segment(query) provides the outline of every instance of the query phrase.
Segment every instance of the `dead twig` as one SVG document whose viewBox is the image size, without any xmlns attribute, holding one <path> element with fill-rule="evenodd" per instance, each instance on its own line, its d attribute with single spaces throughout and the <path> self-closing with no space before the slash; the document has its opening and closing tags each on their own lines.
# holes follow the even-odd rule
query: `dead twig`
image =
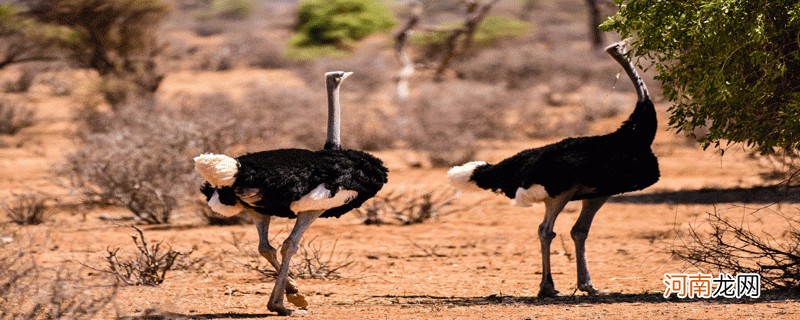
<svg viewBox="0 0 800 320">
<path fill-rule="evenodd" d="M 160 251 L 162 242 L 161 240 L 149 246 L 142 230 L 135 226 L 128 226 L 133 228 L 138 232 L 138 236 L 133 233 L 131 236 L 138 251 L 134 259 L 119 259 L 118 254 L 120 248 L 113 249 L 107 249 L 107 255 L 104 259 L 108 264 L 107 269 L 102 269 L 94 267 L 81 263 L 84 266 L 93 270 L 111 274 L 120 282 L 130 285 L 139 285 L 156 286 L 160 284 L 164 281 L 167 271 L 171 270 L 176 260 L 179 256 L 188 256 L 191 252 L 184 253 L 173 250 L 170 247 L 166 252 Z"/>
<path fill-rule="evenodd" d="M 433 187 L 435 188 L 407 191 L 396 189 L 376 196 L 355 211 L 357 216 L 361 218 L 364 224 L 372 225 L 387 224 L 381 217 L 390 217 L 398 221 L 403 225 L 418 224 L 441 216 L 445 216 L 453 213 L 466 211 L 489 198 L 484 199 L 476 203 L 464 207 L 453 203 L 459 197 L 460 191 L 447 187 Z"/>
<path fill-rule="evenodd" d="M 763 230 L 761 235 L 757 234 L 749 229 L 744 222 L 735 222 L 725 217 L 715 209 L 709 216 L 707 221 L 712 230 L 706 234 L 694 226 L 690 227 L 688 234 L 688 241 L 673 249 L 673 254 L 697 267 L 710 267 L 735 273 L 759 273 L 762 280 L 768 288 L 800 292 L 800 231 L 797 226 L 798 221 L 793 218 L 777 213 L 781 217 L 786 221 L 788 228 L 779 238 Z"/>
</svg>

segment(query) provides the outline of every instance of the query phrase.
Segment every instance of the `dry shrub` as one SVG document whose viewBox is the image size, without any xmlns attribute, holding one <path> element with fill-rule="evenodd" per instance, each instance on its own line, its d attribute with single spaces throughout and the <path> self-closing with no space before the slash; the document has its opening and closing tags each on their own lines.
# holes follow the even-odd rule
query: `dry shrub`
<svg viewBox="0 0 800 320">
<path fill-rule="evenodd" d="M 47 210 L 46 202 L 52 197 L 42 192 L 36 191 L 17 194 L 13 195 L 10 200 L 0 202 L 0 207 L 12 221 L 20 225 L 37 225 L 42 223 L 51 215 Z"/>
<path fill-rule="evenodd" d="M 113 112 L 109 112 L 101 110 L 95 105 L 89 103 L 85 103 L 82 108 L 78 109 L 75 113 L 74 120 L 80 123 L 79 130 L 80 128 L 79 134 L 86 138 L 87 135 L 96 134 L 106 134 L 114 129 L 115 123 L 118 119 Z"/>
<path fill-rule="evenodd" d="M 762 221 L 766 218 L 775 218 L 786 223 L 783 229 L 772 227 L 767 230 L 754 231 L 744 221 L 744 217 L 738 222 L 731 218 L 726 217 L 720 212 L 716 210 L 710 214 L 707 222 L 710 230 L 707 234 L 697 226 L 692 226 L 688 231 L 688 239 L 673 249 L 673 253 L 678 257 L 701 269 L 713 269 L 733 273 L 758 273 L 767 288 L 791 292 L 796 294 L 800 292 L 800 230 L 797 215 L 786 215 L 780 212 L 772 212 L 772 217 L 757 215 L 758 211 L 750 213 L 747 217 Z"/>
<path fill-rule="evenodd" d="M 359 94 L 359 100 L 363 100 L 368 95 L 376 92 L 386 85 L 392 83 L 392 77 L 396 71 L 393 66 L 392 58 L 385 55 L 377 48 L 368 48 L 359 50 L 346 58 L 322 58 L 305 64 L 295 70 L 298 75 L 305 80 L 309 87 L 324 91 L 325 87 L 324 72 L 337 70 L 355 72 L 345 82 L 342 89 L 343 95 L 354 93 Z"/>
<path fill-rule="evenodd" d="M 223 34 L 226 30 L 227 23 L 224 22 L 217 19 L 211 19 L 207 20 L 198 21 L 193 28 L 195 35 L 202 37 L 209 37 L 218 35 Z"/>
<path fill-rule="evenodd" d="M 351 253 L 343 253 L 337 250 L 335 240 L 330 244 L 320 241 L 316 237 L 309 240 L 302 240 L 298 245 L 298 251 L 292 259 L 289 275 L 294 278 L 330 280 L 345 278 L 343 271 L 352 267 L 355 262 L 351 258 Z M 237 263 L 252 271 L 256 272 L 269 279 L 275 279 L 278 272 L 258 253 L 257 244 L 243 241 L 244 233 L 231 232 L 231 238 L 222 240 L 235 247 L 238 254 L 227 252 L 223 249 L 223 253 L 230 257 Z M 274 244 L 281 233 L 269 240 Z M 244 262 L 235 256 L 244 257 Z"/>
<path fill-rule="evenodd" d="M 66 180 L 66 184 L 80 193 L 88 203 L 119 205 L 129 209 L 140 223 L 168 223 L 173 211 L 183 204 L 193 202 L 198 194 L 199 178 L 193 170 L 192 158 L 202 153 L 225 153 L 238 146 L 247 145 L 270 136 L 268 126 L 275 124 L 274 120 L 267 121 L 268 113 L 241 106 L 223 94 L 194 95 L 182 95 L 170 102 L 172 109 L 154 103 L 150 105 L 129 106 L 115 112 L 103 112 L 87 106 L 79 115 L 79 120 L 85 123 L 82 142 L 77 151 L 67 156 L 66 164 L 60 173 Z"/>
<path fill-rule="evenodd" d="M 584 87 L 576 93 L 579 97 L 579 104 L 585 112 L 584 118 L 590 122 L 600 119 L 613 118 L 623 114 L 627 114 L 633 111 L 635 104 L 635 99 L 630 95 L 608 91 L 604 89 L 594 88 L 588 89 Z"/>
<path fill-rule="evenodd" d="M 269 38 L 251 33 L 246 33 L 241 40 L 242 45 L 240 51 L 241 58 L 245 64 L 251 67 L 256 67 L 264 69 L 279 69 L 292 66 L 294 63 L 283 56 L 284 45 L 275 42 Z"/>
<path fill-rule="evenodd" d="M 533 87 L 540 84 L 550 86 L 554 91 L 564 93 L 571 92 L 588 83 L 598 84 L 602 87 L 612 87 L 615 80 L 614 75 L 621 72 L 621 68 L 611 59 L 605 55 L 595 54 L 587 48 L 572 46 L 548 46 L 531 42 L 510 42 L 504 46 L 480 51 L 473 57 L 460 61 L 455 67 L 456 72 L 463 78 L 468 80 L 503 85 L 510 89 L 521 89 Z M 634 91 L 632 87 L 625 86 L 624 90 L 630 92 Z"/>
<path fill-rule="evenodd" d="M 382 217 L 389 217 L 399 222 L 403 225 L 408 225 L 422 223 L 429 220 L 456 212 L 469 209 L 454 205 L 453 201 L 461 194 L 456 189 L 437 187 L 436 188 L 412 190 L 395 190 L 377 195 L 371 199 L 362 206 L 354 211 L 364 224 L 373 225 L 386 224 Z"/>
<path fill-rule="evenodd" d="M 75 89 L 76 83 L 75 85 L 74 80 L 68 77 L 64 77 L 63 74 L 50 72 L 45 74 L 41 80 L 41 82 L 51 88 L 51 93 L 56 96 L 68 96 L 72 94 Z"/>
<path fill-rule="evenodd" d="M 139 227 L 131 226 L 138 232 L 138 236 L 133 233 L 131 236 L 138 251 L 134 257 L 120 260 L 117 254 L 120 248 L 107 250 L 108 256 L 103 259 L 108 263 L 107 269 L 96 268 L 87 266 L 91 269 L 109 274 L 115 277 L 118 281 L 127 285 L 139 285 L 156 286 L 161 284 L 164 280 L 167 271 L 172 270 L 174 263 L 181 256 L 186 257 L 192 252 L 184 253 L 168 248 L 166 252 L 160 252 L 162 241 L 159 241 L 149 246 L 143 232 Z"/>
<path fill-rule="evenodd" d="M 306 241 L 301 241 L 297 253 L 292 260 L 293 275 L 297 278 L 304 279 L 310 279 L 333 280 L 346 278 L 342 272 L 347 269 L 351 268 L 355 262 L 352 260 L 351 253 L 343 253 L 337 250 L 337 239 L 330 243 L 320 241 L 314 242 L 319 238 L 315 237 Z"/>
<path fill-rule="evenodd" d="M 83 141 L 77 150 L 66 157 L 66 162 L 59 174 L 66 179 L 66 185 L 84 196 L 84 201 L 88 203 L 118 205 L 126 208 L 133 213 L 138 222 L 150 224 L 169 223 L 172 212 L 181 205 L 179 201 L 196 189 L 191 183 L 199 183 L 194 174 L 191 158 L 203 152 L 206 146 L 213 143 L 199 129 L 197 124 L 182 118 L 180 113 L 161 111 L 157 109 L 145 110 L 130 108 L 112 115 L 106 132 L 84 134 Z"/>
<path fill-rule="evenodd" d="M 539 48 L 535 48 L 531 46 L 524 46 L 513 49 L 507 47 L 483 50 L 471 58 L 460 61 L 455 67 L 456 72 L 462 77 L 470 80 L 503 85 L 511 89 L 518 89 L 530 87 L 537 83 L 543 82 L 547 80 L 548 75 L 552 74 L 556 66 L 553 64 L 552 57 Z"/>
<path fill-rule="evenodd" d="M 131 211 L 139 223 L 155 224 L 169 223 L 172 212 L 179 206 L 178 199 L 187 193 L 185 182 L 189 179 L 192 169 L 188 156 L 181 161 L 176 161 L 176 151 L 170 149 L 170 141 L 161 141 L 155 136 L 143 136 L 127 131 L 115 133 L 90 137 L 81 148 L 67 156 L 65 167 L 61 174 L 68 179 L 68 185 L 83 194 L 87 203 L 119 205 Z M 180 142 L 188 142 L 178 140 L 175 146 L 181 148 Z"/>
<path fill-rule="evenodd" d="M 349 148 L 368 151 L 383 150 L 393 147 L 398 140 L 402 138 L 398 129 L 397 118 L 391 115 L 378 108 L 351 108 L 343 112 L 343 142 L 345 148 Z"/>
<path fill-rule="evenodd" d="M 197 62 L 195 67 L 197 70 L 212 71 L 223 71 L 233 69 L 235 66 L 236 60 L 236 53 L 232 50 L 237 48 L 235 48 L 228 46 L 218 46 L 204 50 L 200 53 L 199 62 Z"/>
<path fill-rule="evenodd" d="M 65 264 L 57 268 L 46 268 L 38 264 L 31 254 L 26 242 L 21 240 L 11 241 L 0 241 L 0 319 L 87 319 L 96 318 L 99 313 L 113 303 L 116 297 L 117 286 L 95 286 L 87 284 L 87 280 L 81 277 L 79 272 L 70 271 Z"/>
<path fill-rule="evenodd" d="M 255 84 L 247 91 L 245 103 L 253 115 L 261 115 L 261 127 L 264 131 L 264 136 L 273 147 L 303 147 L 313 149 L 320 149 L 324 145 L 327 108 L 324 96 L 324 90 L 309 90 L 302 87 L 281 87 L 275 88 L 262 84 Z"/>
<path fill-rule="evenodd" d="M 632 111 L 635 104 L 635 98 L 630 95 L 612 91 L 598 87 L 589 85 L 582 87 L 571 93 L 564 95 L 554 92 L 552 88 L 538 87 L 530 91 L 535 95 L 541 96 L 543 101 L 549 102 L 549 104 L 541 103 L 526 105 L 519 109 L 519 119 L 514 126 L 514 131 L 522 134 L 527 137 L 536 138 L 548 138 L 587 135 L 593 121 L 601 119 L 612 118 Z"/>
<path fill-rule="evenodd" d="M 561 109 L 557 109 L 539 106 L 526 106 L 520 113 L 520 120 L 516 125 L 516 130 L 531 138 L 547 138 L 585 135 L 589 128 L 589 120 L 586 116 L 585 110 L 581 109 L 572 112 Z"/>
<path fill-rule="evenodd" d="M 0 134 L 14 135 L 23 129 L 32 126 L 36 123 L 34 118 L 35 114 L 35 110 L 20 103 L 10 101 L 6 99 L 0 99 Z"/>
<path fill-rule="evenodd" d="M 499 87 L 484 85 L 473 82 L 450 82 L 445 84 L 427 84 L 417 90 L 410 100 L 403 114 L 410 118 L 400 123 L 407 123 L 406 139 L 412 148 L 427 151 L 434 166 L 450 166 L 471 160 L 477 151 L 475 144 L 476 139 L 506 139 L 514 136 L 508 115 L 520 104 L 525 104 L 520 94 L 507 91 Z"/>
<path fill-rule="evenodd" d="M 256 141 L 270 136 L 269 127 L 272 123 L 268 120 L 268 115 L 264 112 L 244 106 L 222 93 L 212 93 L 214 94 L 184 95 L 176 99 L 172 104 L 178 106 L 178 112 L 170 115 L 185 125 L 189 126 L 200 152 L 224 153 L 234 146 L 251 144 Z"/>
<path fill-rule="evenodd" d="M 19 76 L 15 80 L 10 81 L 3 84 L 3 88 L 5 92 L 14 93 L 20 93 L 27 92 L 34 83 L 35 78 L 39 72 L 39 69 L 31 67 L 21 67 Z"/>
<path fill-rule="evenodd" d="M 272 38 L 255 33 L 241 27 L 229 26 L 219 32 L 225 32 L 225 42 L 218 45 L 211 45 L 198 48 L 191 54 L 195 56 L 192 66 L 196 69 L 201 70 L 222 71 L 240 67 L 253 67 L 265 69 L 277 69 L 294 67 L 305 63 L 289 60 L 283 56 L 284 45 L 276 42 Z"/>
<path fill-rule="evenodd" d="M 233 246 L 236 252 L 228 252 L 223 247 L 222 253 L 232 259 L 235 263 L 259 274 L 263 277 L 269 279 L 273 279 L 277 277 L 277 271 L 270 265 L 268 261 L 259 254 L 257 248 L 257 244 L 244 240 L 245 232 L 230 232 L 230 239 L 222 238 L 223 241 Z M 292 276 L 291 271 L 289 276 Z"/>
<path fill-rule="evenodd" d="M 136 89 L 131 83 L 111 76 L 107 76 L 99 83 L 98 90 L 105 100 L 114 110 L 118 110 L 126 105 L 128 99 L 134 97 L 133 93 L 134 93 Z"/>
</svg>

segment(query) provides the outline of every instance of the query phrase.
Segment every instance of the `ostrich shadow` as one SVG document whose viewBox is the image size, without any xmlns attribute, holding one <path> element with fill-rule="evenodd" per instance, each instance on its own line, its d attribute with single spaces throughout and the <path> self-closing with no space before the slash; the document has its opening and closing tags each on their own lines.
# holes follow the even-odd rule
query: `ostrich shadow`
<svg viewBox="0 0 800 320">
<path fill-rule="evenodd" d="M 776 203 L 800 203 L 800 187 L 770 186 L 759 186 L 761 187 L 741 188 L 706 188 L 694 190 L 640 192 L 615 196 L 609 199 L 609 202 L 618 203 L 641 204 L 689 204 L 708 205 L 728 203 L 761 204 L 765 205 Z"/>
<path fill-rule="evenodd" d="M 411 306 L 468 306 L 517 305 L 539 306 L 552 305 L 572 306 L 577 305 L 598 305 L 622 303 L 679 303 L 704 302 L 721 304 L 766 303 L 788 301 L 798 301 L 798 297 L 790 292 L 771 290 L 762 290 L 760 298 L 714 298 L 708 299 L 690 298 L 678 298 L 674 295 L 664 299 L 663 293 L 657 292 L 633 293 L 615 293 L 607 295 L 570 295 L 540 299 L 536 297 L 522 296 L 496 295 L 467 297 L 420 295 L 376 295 L 364 300 L 353 303 L 359 305 L 378 305 L 402 307 Z M 161 311 L 156 311 L 137 316 L 132 316 L 117 318 L 119 320 L 174 320 L 197 319 L 255 319 L 279 317 L 276 313 L 226 313 L 184 314 Z"/>
<path fill-rule="evenodd" d="M 517 304 L 534 306 L 555 305 L 597 305 L 623 303 L 684 303 L 701 301 L 705 302 L 725 304 L 758 303 L 764 303 L 778 301 L 783 301 L 788 299 L 797 301 L 797 297 L 788 292 L 769 290 L 763 290 L 759 298 L 744 297 L 740 299 L 732 298 L 679 298 L 674 294 L 666 299 L 661 292 L 629 293 L 614 293 L 606 295 L 568 295 L 541 299 L 537 297 L 500 295 L 493 294 L 488 296 L 466 297 L 421 295 L 413 296 L 404 295 L 400 296 L 391 295 L 373 296 L 374 299 L 389 299 L 392 305 L 431 305 L 470 306 L 513 305 Z"/>
</svg>

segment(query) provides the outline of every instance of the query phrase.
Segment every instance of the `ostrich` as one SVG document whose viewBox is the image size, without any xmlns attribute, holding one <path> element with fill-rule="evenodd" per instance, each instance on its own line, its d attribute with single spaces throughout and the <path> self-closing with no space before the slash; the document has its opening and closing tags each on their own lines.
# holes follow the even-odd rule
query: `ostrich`
<svg viewBox="0 0 800 320">
<path fill-rule="evenodd" d="M 351 72 L 326 72 L 328 100 L 328 124 L 327 139 L 323 150 L 283 149 L 246 154 L 234 159 L 224 155 L 204 154 L 195 158 L 195 168 L 206 181 L 201 190 L 213 210 L 223 215 L 232 216 L 244 209 L 252 216 L 259 235 L 259 252 L 278 272 L 275 284 L 267 305 L 268 309 L 281 315 L 289 315 L 294 311 L 283 306 L 284 291 L 290 302 L 303 309 L 308 304 L 298 291 L 296 283 L 289 276 L 290 260 L 298 249 L 299 242 L 304 232 L 317 218 L 338 217 L 362 204 L 377 193 L 387 181 L 388 170 L 378 158 L 360 151 L 342 149 L 340 142 L 340 118 L 339 85 Z M 268 235 L 269 223 L 273 216 L 297 219 L 293 229 L 281 247 L 281 262 L 277 257 L 277 250 L 270 245 Z"/>
<path fill-rule="evenodd" d="M 607 47 L 605 51 L 623 67 L 634 84 L 638 98 L 635 109 L 626 121 L 615 131 L 606 135 L 574 138 L 568 138 L 556 143 L 523 151 L 494 165 L 478 161 L 452 168 L 447 172 L 452 184 L 461 187 L 472 187 L 501 192 L 525 208 L 535 202 L 543 202 L 545 206 L 545 217 L 538 230 L 541 245 L 542 263 L 542 279 L 538 297 L 551 297 L 559 294 L 552 280 L 550 264 L 550 244 L 555 235 L 553 228 L 556 218 L 569 201 L 582 199 L 582 210 L 571 231 L 576 251 L 578 289 L 592 295 L 600 292 L 591 283 L 585 253 L 585 243 L 594 215 L 612 195 L 643 189 L 657 182 L 660 175 L 657 159 L 651 149 L 657 126 L 656 112 L 645 85 L 632 64 L 623 56 L 626 40 Z"/>
</svg>

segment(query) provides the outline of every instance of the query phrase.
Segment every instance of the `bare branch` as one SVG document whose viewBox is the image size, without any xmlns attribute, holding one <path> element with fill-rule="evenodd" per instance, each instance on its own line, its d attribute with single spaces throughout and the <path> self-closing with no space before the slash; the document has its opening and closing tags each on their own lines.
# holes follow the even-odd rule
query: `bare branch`
<svg viewBox="0 0 800 320">
<path fill-rule="evenodd" d="M 436 71 L 434 79 L 442 82 L 445 71 L 456 52 L 457 41 L 462 35 L 466 35 L 463 43 L 461 47 L 462 53 L 470 49 L 472 45 L 474 36 L 478 26 L 483 20 L 491 9 L 499 0 L 492 0 L 479 6 L 477 5 L 477 1 L 470 2 L 468 10 L 468 14 L 461 29 L 456 30 L 445 40 L 445 52 Z"/>
<path fill-rule="evenodd" d="M 418 1 L 413 1 L 410 3 L 411 9 L 411 16 L 406 24 L 395 36 L 395 55 L 402 66 L 396 77 L 397 87 L 397 96 L 402 100 L 406 99 L 409 93 L 408 80 L 414 72 L 414 65 L 404 50 L 407 40 L 413 29 L 418 23 L 423 12 L 422 4 Z"/>
<path fill-rule="evenodd" d="M 673 250 L 676 256 L 699 268 L 708 267 L 738 273 L 759 273 L 767 286 L 775 289 L 800 290 L 800 235 L 793 221 L 782 214 L 778 213 L 788 224 L 788 230 L 780 240 L 766 232 L 761 236 L 750 230 L 743 222 L 737 223 L 732 221 L 715 210 L 710 215 L 708 220 L 711 230 L 706 234 L 701 233 L 696 226 L 689 229 L 689 241 Z"/>
</svg>

